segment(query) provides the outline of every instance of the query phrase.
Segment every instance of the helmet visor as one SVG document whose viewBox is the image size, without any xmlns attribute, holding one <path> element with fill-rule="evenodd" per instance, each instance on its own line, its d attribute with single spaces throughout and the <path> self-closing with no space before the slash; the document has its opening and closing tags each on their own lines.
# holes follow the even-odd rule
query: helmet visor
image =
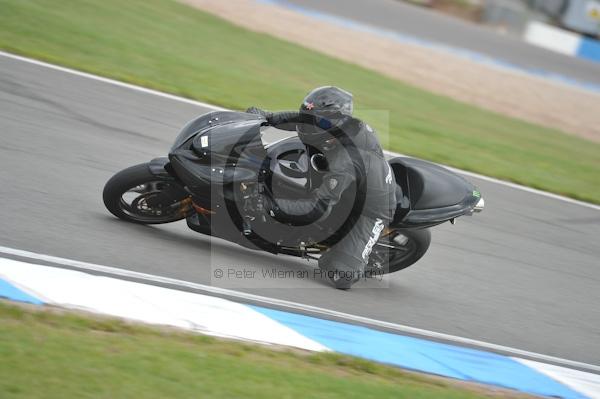
<svg viewBox="0 0 600 399">
<path fill-rule="evenodd" d="M 312 134 L 315 133 L 322 133 L 323 131 L 327 131 L 339 125 L 341 121 L 337 113 L 333 113 L 330 115 L 317 115 L 313 113 L 303 112 L 300 115 L 300 123 L 298 127 L 298 131 L 302 133 Z"/>
</svg>

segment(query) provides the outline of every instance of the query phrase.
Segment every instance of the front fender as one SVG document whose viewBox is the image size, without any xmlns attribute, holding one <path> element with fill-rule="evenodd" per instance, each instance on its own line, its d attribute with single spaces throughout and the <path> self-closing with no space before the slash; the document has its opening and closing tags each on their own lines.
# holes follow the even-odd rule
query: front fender
<svg viewBox="0 0 600 399">
<path fill-rule="evenodd" d="M 163 178 L 167 178 L 176 179 L 176 176 L 169 172 L 170 168 L 170 160 L 166 157 L 159 157 L 151 160 L 148 164 L 149 171 L 154 175 Z"/>
</svg>

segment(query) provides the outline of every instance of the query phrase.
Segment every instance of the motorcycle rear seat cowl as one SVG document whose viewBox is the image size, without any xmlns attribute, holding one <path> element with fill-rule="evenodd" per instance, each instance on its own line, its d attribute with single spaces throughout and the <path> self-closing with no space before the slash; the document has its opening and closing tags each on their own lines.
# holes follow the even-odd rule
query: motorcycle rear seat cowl
<svg viewBox="0 0 600 399">
<path fill-rule="evenodd" d="M 444 168 L 432 163 L 412 158 L 403 158 L 402 160 L 407 169 L 410 199 L 411 199 L 411 208 L 415 210 L 420 210 L 447 207 L 461 203 L 467 196 L 471 195 L 470 185 L 466 180 Z"/>
</svg>

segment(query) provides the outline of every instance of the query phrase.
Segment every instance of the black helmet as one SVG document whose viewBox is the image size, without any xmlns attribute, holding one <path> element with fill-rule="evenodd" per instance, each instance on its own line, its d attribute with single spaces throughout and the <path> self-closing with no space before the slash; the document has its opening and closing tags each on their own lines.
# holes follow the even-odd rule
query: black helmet
<svg viewBox="0 0 600 399">
<path fill-rule="evenodd" d="M 304 144 L 321 148 L 324 142 L 342 135 L 344 126 L 352 120 L 353 104 L 353 98 L 351 93 L 337 87 L 331 86 L 324 86 L 312 90 L 304 99 L 300 109 L 300 122 L 297 128 L 298 135 L 300 139 Z"/>
</svg>

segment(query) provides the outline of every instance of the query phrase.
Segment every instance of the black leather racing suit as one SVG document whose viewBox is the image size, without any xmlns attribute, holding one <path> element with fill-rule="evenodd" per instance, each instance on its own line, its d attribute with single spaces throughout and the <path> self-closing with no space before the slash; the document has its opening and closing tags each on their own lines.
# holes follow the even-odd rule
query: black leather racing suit
<svg viewBox="0 0 600 399">
<path fill-rule="evenodd" d="M 373 246 L 386 225 L 392 220 L 396 205 L 396 184 L 394 174 L 386 159 L 373 129 L 362 121 L 355 119 L 344 130 L 348 136 L 340 138 L 335 146 L 324 154 L 328 162 L 328 169 L 323 176 L 322 183 L 315 191 L 313 197 L 308 199 L 274 199 L 273 212 L 277 219 L 288 222 L 311 222 L 325 219 L 335 207 L 346 206 L 348 201 L 352 202 L 351 207 L 358 201 L 361 206 L 353 208 L 354 223 L 345 236 L 319 259 L 319 268 L 329 271 L 341 271 L 355 275 L 364 272 Z M 268 115 L 269 124 L 279 129 L 294 130 L 299 122 L 299 112 L 281 112 Z"/>
</svg>

